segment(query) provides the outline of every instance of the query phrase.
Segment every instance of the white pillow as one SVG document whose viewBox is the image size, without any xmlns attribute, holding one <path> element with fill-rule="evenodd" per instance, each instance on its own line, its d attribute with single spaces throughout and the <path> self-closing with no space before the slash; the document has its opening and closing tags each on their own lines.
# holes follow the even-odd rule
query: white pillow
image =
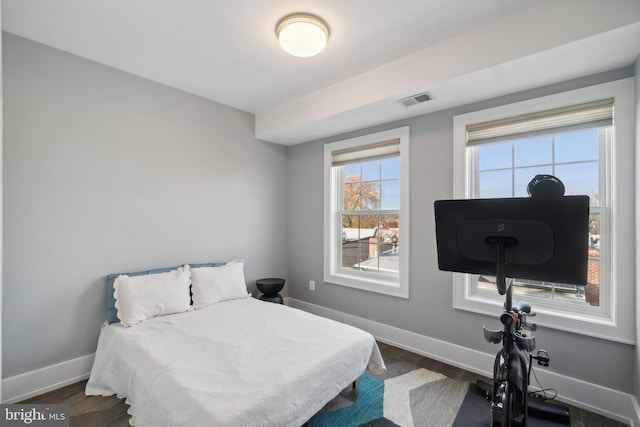
<svg viewBox="0 0 640 427">
<path fill-rule="evenodd" d="M 222 301 L 249 297 L 246 286 L 243 269 L 244 265 L 244 260 L 233 260 L 222 266 L 216 267 L 204 267 L 191 269 L 192 291 L 193 302 L 194 308 L 198 309 Z"/>
<path fill-rule="evenodd" d="M 114 281 L 114 288 L 115 306 L 117 310 L 117 316 L 125 327 L 132 326 L 151 318 L 157 316 L 186 311 L 190 309 L 190 274 L 189 265 L 164 273 L 134 276 L 121 275 Z"/>
</svg>

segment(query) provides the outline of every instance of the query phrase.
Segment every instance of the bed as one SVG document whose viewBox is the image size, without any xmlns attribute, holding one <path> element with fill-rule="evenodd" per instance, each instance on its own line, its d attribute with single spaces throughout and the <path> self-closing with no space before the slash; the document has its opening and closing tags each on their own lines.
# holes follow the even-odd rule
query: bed
<svg viewBox="0 0 640 427">
<path fill-rule="evenodd" d="M 125 398 L 130 407 L 131 424 L 137 426 L 301 426 L 344 388 L 350 385 L 366 370 L 377 375 L 384 374 L 385 367 L 375 340 L 370 334 L 353 327 L 282 305 L 258 300 L 247 296 L 244 276 L 219 274 L 228 264 L 188 269 L 180 273 L 182 282 L 189 276 L 189 284 L 176 286 L 169 279 L 170 296 L 161 304 L 154 304 L 162 311 L 179 299 L 188 301 L 187 308 L 182 301 L 179 311 L 151 316 L 132 324 L 125 314 L 119 323 L 106 323 L 101 330 L 93 367 L 86 388 L 86 395 L 117 395 Z M 132 287 L 147 306 L 153 305 L 154 295 L 148 296 L 152 285 Z M 120 286 L 120 296 L 116 280 L 115 299 L 116 313 L 123 314 L 125 306 L 124 286 Z M 220 298 L 220 288 L 235 278 L 237 292 L 224 291 L 226 298 Z M 185 286 L 189 297 L 183 299 Z M 123 275 L 137 280 L 141 277 Z M 182 289 L 177 295 L 175 287 Z"/>
</svg>

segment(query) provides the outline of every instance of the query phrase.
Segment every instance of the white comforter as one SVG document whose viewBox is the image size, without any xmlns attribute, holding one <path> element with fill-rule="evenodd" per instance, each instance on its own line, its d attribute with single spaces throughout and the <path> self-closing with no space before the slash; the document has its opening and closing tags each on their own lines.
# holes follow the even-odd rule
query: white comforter
<svg viewBox="0 0 640 427">
<path fill-rule="evenodd" d="M 256 426 L 299 427 L 368 368 L 373 374 L 384 374 L 385 367 L 374 339 L 370 334 L 350 326 L 281 305 L 248 298 L 222 302 L 200 310 L 154 318 L 128 329 L 116 324 L 104 327 L 100 336 L 94 363 L 86 389 L 86 395 L 117 395 L 127 399 L 132 417 L 131 423 L 136 426 Z"/>
</svg>

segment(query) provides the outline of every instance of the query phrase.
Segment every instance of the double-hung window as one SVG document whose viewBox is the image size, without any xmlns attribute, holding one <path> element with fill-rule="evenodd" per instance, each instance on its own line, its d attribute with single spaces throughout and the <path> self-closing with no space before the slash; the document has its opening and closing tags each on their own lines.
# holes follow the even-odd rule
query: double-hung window
<svg viewBox="0 0 640 427">
<path fill-rule="evenodd" d="M 632 326 L 625 324 L 623 312 L 626 280 L 632 280 L 633 271 L 621 263 L 624 256 L 618 251 L 634 247 L 630 231 L 633 227 L 633 218 L 625 214 L 625 209 L 633 209 L 633 194 L 621 195 L 624 188 L 633 188 L 633 166 L 625 156 L 633 156 L 633 142 L 629 138 L 626 108 L 632 107 L 623 89 L 630 82 L 624 81 L 601 85 L 459 116 L 454 119 L 455 149 L 454 184 L 455 198 L 527 197 L 527 184 L 536 174 L 549 174 L 557 177 L 565 184 L 565 195 L 589 195 L 590 201 L 588 248 L 588 280 L 586 286 L 513 278 L 514 300 L 526 300 L 540 313 L 537 322 L 543 325 L 625 342 L 633 341 Z M 496 292 L 495 277 L 483 275 L 455 274 L 454 279 L 454 307 L 495 315 L 495 306 L 502 304 L 503 298 Z"/>
<path fill-rule="evenodd" d="M 408 298 L 408 165 L 409 129 L 404 127 L 361 137 L 325 144 L 325 251 L 324 278 L 325 282 L 401 297 Z"/>
</svg>

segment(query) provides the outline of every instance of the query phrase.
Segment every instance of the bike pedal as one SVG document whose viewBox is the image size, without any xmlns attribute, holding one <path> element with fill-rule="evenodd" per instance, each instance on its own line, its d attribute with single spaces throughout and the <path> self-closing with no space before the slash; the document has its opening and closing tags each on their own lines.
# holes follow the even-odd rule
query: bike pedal
<svg viewBox="0 0 640 427">
<path fill-rule="evenodd" d="M 550 362 L 550 358 L 548 354 L 545 350 L 539 350 L 536 355 L 533 355 L 532 358 L 536 360 L 539 366 L 548 367 Z"/>
</svg>

